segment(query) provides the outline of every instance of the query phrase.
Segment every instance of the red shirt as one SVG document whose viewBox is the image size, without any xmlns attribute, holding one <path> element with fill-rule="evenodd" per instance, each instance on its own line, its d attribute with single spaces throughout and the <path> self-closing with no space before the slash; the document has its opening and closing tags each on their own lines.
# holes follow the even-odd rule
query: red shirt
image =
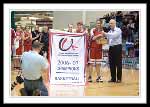
<svg viewBox="0 0 150 107">
<path fill-rule="evenodd" d="M 97 44 L 96 41 L 97 40 L 91 40 L 91 48 L 101 48 L 102 45 L 101 44 Z M 95 34 L 90 36 L 96 36 L 102 33 L 100 32 L 102 31 L 98 31 L 96 28 L 93 30 L 93 34 Z"/>
<path fill-rule="evenodd" d="M 31 38 L 27 38 L 29 39 L 24 40 L 24 45 L 32 45 L 32 41 Z M 31 34 L 32 33 L 26 32 L 24 33 L 24 37 L 29 37 Z"/>
<path fill-rule="evenodd" d="M 15 31 L 17 32 L 15 33 L 17 38 L 18 35 L 20 38 L 19 42 L 19 46 L 23 45 L 22 44 L 22 39 L 21 38 L 22 34 L 21 30 L 20 32 Z"/>
</svg>

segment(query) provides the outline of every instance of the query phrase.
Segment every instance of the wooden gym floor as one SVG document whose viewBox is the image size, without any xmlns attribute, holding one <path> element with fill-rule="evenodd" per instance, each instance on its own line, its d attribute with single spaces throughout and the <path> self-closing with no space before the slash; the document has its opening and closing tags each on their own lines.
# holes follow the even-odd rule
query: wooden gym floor
<svg viewBox="0 0 150 107">
<path fill-rule="evenodd" d="M 96 83 L 95 81 L 96 77 L 96 73 L 94 71 L 93 74 L 93 83 L 86 83 L 86 85 L 84 86 L 70 86 L 64 85 L 66 86 L 60 85 L 55 85 L 49 86 L 49 96 L 139 96 L 139 74 L 140 74 L 139 70 L 127 69 L 123 69 L 122 78 L 122 83 L 110 83 L 106 82 L 110 79 L 110 73 L 109 68 L 103 68 L 101 74 L 103 77 L 104 82 L 102 83 Z M 19 91 L 22 87 L 23 89 L 23 84 L 18 84 L 11 92 L 11 96 L 19 96 L 21 95 Z M 17 76 L 17 72 L 16 70 L 12 70 L 11 73 L 11 79 L 12 83 L 14 81 L 16 76 Z"/>
</svg>

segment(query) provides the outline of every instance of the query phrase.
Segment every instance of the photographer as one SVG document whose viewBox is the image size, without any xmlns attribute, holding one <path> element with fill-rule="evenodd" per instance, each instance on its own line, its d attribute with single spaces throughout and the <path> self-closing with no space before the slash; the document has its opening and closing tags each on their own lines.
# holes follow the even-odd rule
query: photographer
<svg viewBox="0 0 150 107">
<path fill-rule="evenodd" d="M 48 63 L 46 59 L 47 58 L 45 58 L 39 54 L 39 53 L 41 49 L 41 44 L 38 42 L 34 42 L 32 45 L 32 51 L 26 52 L 24 52 L 21 59 L 22 63 L 21 65 L 22 67 L 22 74 L 24 77 L 24 89 L 27 94 L 27 96 L 32 96 L 34 91 L 38 90 L 40 91 L 40 95 L 43 96 L 47 96 L 48 94 L 47 87 L 46 89 L 45 85 L 43 85 L 48 83 Z"/>
</svg>

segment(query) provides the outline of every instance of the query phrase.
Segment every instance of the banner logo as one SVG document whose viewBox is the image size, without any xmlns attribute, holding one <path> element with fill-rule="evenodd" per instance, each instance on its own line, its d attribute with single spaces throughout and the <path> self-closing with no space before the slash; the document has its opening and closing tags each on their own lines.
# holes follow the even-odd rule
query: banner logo
<svg viewBox="0 0 150 107">
<path fill-rule="evenodd" d="M 73 40 L 72 38 L 69 45 L 66 46 L 68 47 L 64 47 L 64 45 L 68 42 L 69 42 L 67 38 L 62 38 L 61 40 L 60 38 L 59 45 L 59 49 L 62 51 L 66 51 L 70 49 L 71 47 L 74 51 L 76 47 L 77 49 L 78 47 L 74 45 L 73 44 Z"/>
</svg>

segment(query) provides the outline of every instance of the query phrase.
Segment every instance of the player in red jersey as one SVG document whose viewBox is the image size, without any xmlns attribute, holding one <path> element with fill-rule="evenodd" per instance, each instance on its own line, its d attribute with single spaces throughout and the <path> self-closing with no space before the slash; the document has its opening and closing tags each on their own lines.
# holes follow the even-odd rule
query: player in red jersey
<svg viewBox="0 0 150 107">
<path fill-rule="evenodd" d="M 32 49 L 32 35 L 30 31 L 28 30 L 30 30 L 29 26 L 27 26 L 25 27 L 24 38 L 24 51 L 28 52 L 28 51 Z"/>
<path fill-rule="evenodd" d="M 16 34 L 16 38 L 15 39 L 14 44 L 16 48 L 16 55 L 22 55 L 23 49 L 23 33 L 21 27 L 21 25 L 17 25 L 16 29 L 16 33 L 14 34 Z"/>
<path fill-rule="evenodd" d="M 97 39 L 101 37 L 103 37 L 102 32 L 103 31 L 102 22 L 101 20 L 97 20 L 96 23 L 96 27 L 92 29 L 91 30 L 90 35 L 91 33 L 90 49 L 90 62 L 92 62 L 90 65 L 89 75 L 88 80 L 88 82 L 92 82 L 92 73 L 93 65 L 92 67 L 93 63 L 92 65 L 93 62 L 96 67 L 97 77 L 96 82 L 103 82 L 100 75 L 100 63 L 99 65 L 101 58 L 102 60 L 102 44 L 97 43 Z"/>
</svg>

